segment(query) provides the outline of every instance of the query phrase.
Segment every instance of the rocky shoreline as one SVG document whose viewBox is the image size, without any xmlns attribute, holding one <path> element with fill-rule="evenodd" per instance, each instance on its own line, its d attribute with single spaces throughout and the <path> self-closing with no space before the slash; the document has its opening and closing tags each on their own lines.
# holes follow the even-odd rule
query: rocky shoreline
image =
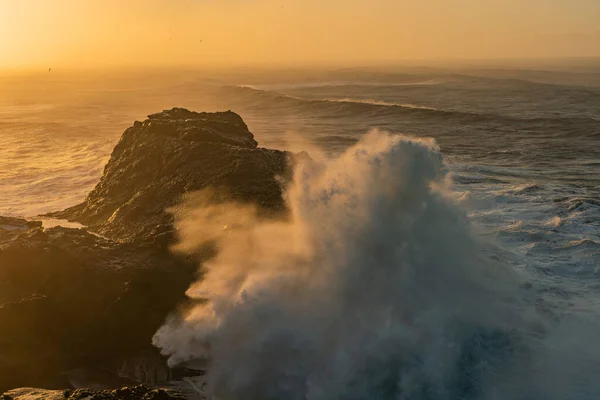
<svg viewBox="0 0 600 400">
<path fill-rule="evenodd" d="M 34 400 L 38 399 L 57 400 L 82 400 L 86 399 L 103 400 L 181 400 L 195 396 L 186 395 L 184 391 L 169 389 L 155 388 L 151 388 L 145 385 L 138 385 L 138 386 L 118 388 L 113 390 L 93 389 L 81 389 L 49 390 L 30 388 L 15 389 L 7 392 L 2 395 L 2 400 Z"/>
<path fill-rule="evenodd" d="M 155 391 L 158 387 L 203 373 L 199 369 L 169 369 L 163 359 L 151 345 L 151 338 L 172 311 L 186 302 L 185 291 L 198 274 L 198 260 L 172 253 L 169 248 L 177 239 L 172 209 L 186 197 L 199 190 L 214 188 L 216 202 L 223 196 L 238 201 L 255 203 L 265 216 L 285 216 L 282 184 L 290 175 L 291 153 L 260 148 L 240 116 L 232 112 L 198 113 L 178 108 L 151 115 L 127 129 L 116 146 L 98 184 L 80 205 L 44 216 L 81 223 L 86 228 L 44 227 L 42 222 L 0 216 L 0 327 L 0 393 L 18 387 L 41 387 L 59 392 L 28 389 L 5 392 L 3 399 L 138 399 L 157 400 L 180 396 L 193 385 L 175 383 L 175 391 Z M 117 389 L 120 385 L 129 386 L 148 383 L 148 389 Z M 106 387 L 89 393 L 78 390 L 85 385 Z M 103 373 L 113 378 L 99 378 Z"/>
</svg>

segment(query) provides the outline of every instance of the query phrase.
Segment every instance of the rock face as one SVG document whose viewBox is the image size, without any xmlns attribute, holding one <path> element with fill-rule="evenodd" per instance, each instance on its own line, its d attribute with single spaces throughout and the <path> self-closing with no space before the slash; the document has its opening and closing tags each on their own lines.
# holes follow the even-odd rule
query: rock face
<svg viewBox="0 0 600 400">
<path fill-rule="evenodd" d="M 173 218 L 167 209 L 176 205 L 188 193 L 210 187 L 226 192 L 231 199 L 254 202 L 268 213 L 279 213 L 285 210 L 280 179 L 287 176 L 289 153 L 259 148 L 241 117 L 232 112 L 214 113 L 197 113 L 178 108 L 156 114 L 126 130 L 113 152 L 100 181 L 82 204 L 52 215 L 86 224 L 90 230 L 61 228 L 44 229 L 41 223 L 11 218 L 0 218 L 0 392 L 16 387 L 66 388 L 71 384 L 66 371 L 88 366 L 104 366 L 153 351 L 150 339 L 165 319 L 184 299 L 185 290 L 195 278 L 197 262 L 171 253 L 168 248 L 173 239 Z M 161 380 L 162 372 L 154 369 L 154 380 Z"/>
<path fill-rule="evenodd" d="M 152 115 L 144 122 L 137 122 L 126 130 L 113 152 L 100 181 L 83 203 L 53 216 L 81 222 L 96 232 L 113 239 L 125 241 L 169 240 L 172 235 L 172 216 L 165 211 L 179 202 L 182 195 L 208 187 L 215 187 L 230 194 L 234 199 L 253 202 L 267 210 L 280 211 L 284 208 L 281 189 L 277 177 L 287 175 L 288 154 L 282 151 L 257 148 L 257 143 L 240 116 L 232 112 L 200 113 L 177 108 Z"/>
<path fill-rule="evenodd" d="M 53 228 L 45 230 L 40 225 L 20 220 L 0 218 L 0 341 L 0 389 L 29 385 L 52 387 L 65 385 L 68 379 L 63 372 L 74 366 L 110 363 L 113 358 L 151 351 L 149 340 L 169 312 L 184 299 L 183 295 L 194 274 L 194 265 L 159 248 L 130 243 L 120 243 L 99 237 L 80 229 Z"/>
<path fill-rule="evenodd" d="M 86 399 L 103 400 L 181 400 L 186 398 L 176 391 L 170 391 L 162 389 L 152 389 L 142 385 L 137 386 L 112 390 L 89 389 L 67 390 L 43 390 L 31 388 L 16 389 L 8 392 L 3 395 L 5 400 L 82 400 Z"/>
</svg>

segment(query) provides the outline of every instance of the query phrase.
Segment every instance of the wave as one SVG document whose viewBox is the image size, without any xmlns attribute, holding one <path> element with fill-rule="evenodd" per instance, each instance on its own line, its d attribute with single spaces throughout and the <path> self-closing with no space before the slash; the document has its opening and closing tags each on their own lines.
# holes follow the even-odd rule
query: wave
<svg viewBox="0 0 600 400">
<path fill-rule="evenodd" d="M 557 90 L 576 91 L 583 94 L 587 93 L 597 95 L 600 91 L 600 74 L 585 75 L 580 73 L 568 74 L 557 74 L 550 71 L 488 69 L 476 70 L 453 70 L 443 69 L 424 71 L 385 72 L 356 69 L 352 70 L 333 71 L 325 75 L 308 78 L 303 82 L 288 82 L 276 84 L 266 83 L 247 84 L 243 86 L 266 90 L 281 90 L 311 88 L 320 88 L 350 86 L 415 86 L 448 85 L 464 85 L 470 87 L 501 89 L 523 89 L 556 91 Z"/>
<path fill-rule="evenodd" d="M 274 110 L 282 108 L 290 112 L 305 113 L 313 117 L 326 116 L 333 117 L 362 118 L 366 117 L 377 118 L 391 118 L 396 117 L 430 119 L 435 122 L 442 120 L 451 120 L 458 123 L 469 124 L 494 124 L 518 128 L 523 125 L 530 127 L 569 129 L 564 134 L 588 136 L 593 135 L 600 127 L 600 121 L 590 117 L 570 117 L 520 118 L 497 114 L 458 111 L 432 108 L 409 104 L 402 104 L 349 98 L 337 99 L 325 98 L 319 99 L 307 98 L 244 86 L 223 86 L 224 90 L 237 91 L 237 95 L 245 99 L 241 106 L 258 108 L 265 107 Z"/>
<path fill-rule="evenodd" d="M 323 100 L 335 102 L 350 103 L 360 103 L 392 107 L 400 107 L 405 108 L 420 109 L 445 112 L 446 110 L 429 107 L 420 105 L 404 103 L 396 103 L 383 101 L 373 100 L 356 99 L 352 98 L 336 99 L 330 99 L 328 98 Z"/>
<path fill-rule="evenodd" d="M 177 226 L 181 236 L 176 251 L 192 254 L 212 242 L 219 254 L 203 266 L 203 279 L 189 289 L 188 296 L 195 302 L 181 315 L 176 315 L 157 332 L 154 341 L 173 365 L 196 358 L 210 358 L 207 380 L 210 394 L 221 399 L 288 399 L 319 400 L 344 398 L 361 400 L 526 398 L 531 399 L 597 398 L 600 390 L 595 372 L 600 364 L 600 348 L 596 339 L 600 329 L 582 315 L 557 316 L 543 303 L 531 283 L 523 285 L 523 277 L 487 256 L 487 246 L 474 236 L 463 212 L 446 196 L 448 171 L 434 141 L 372 132 L 338 158 L 306 159 L 296 165 L 293 184 L 286 190 L 291 216 L 287 221 L 261 221 L 252 205 L 186 203 L 179 209 Z"/>
<path fill-rule="evenodd" d="M 600 255 L 600 242 L 589 239 L 582 239 L 580 240 L 575 240 L 568 243 L 563 249 L 571 250 L 574 249 L 586 250 L 596 255 Z"/>
<path fill-rule="evenodd" d="M 426 86 L 436 85 L 444 83 L 444 79 L 430 79 L 428 80 L 410 82 L 385 82 L 363 81 L 338 81 L 316 82 L 291 83 L 283 84 L 269 84 L 255 85 L 247 84 L 237 85 L 240 87 L 245 87 L 258 90 L 272 91 L 307 88 L 322 88 L 348 86 Z"/>
</svg>

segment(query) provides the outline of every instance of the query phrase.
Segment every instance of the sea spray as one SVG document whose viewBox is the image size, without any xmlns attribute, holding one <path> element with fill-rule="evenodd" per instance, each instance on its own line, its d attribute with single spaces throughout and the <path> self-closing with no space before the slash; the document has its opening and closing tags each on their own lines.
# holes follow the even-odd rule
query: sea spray
<svg viewBox="0 0 600 400">
<path fill-rule="evenodd" d="M 517 278 L 482 255 L 481 246 L 473 236 L 464 215 L 445 194 L 449 176 L 434 141 L 389 135 L 375 130 L 339 157 L 315 161 L 306 158 L 295 167 L 294 179 L 285 192 L 291 215 L 288 221 L 261 221 L 254 206 L 226 203 L 199 202 L 203 194 L 179 210 L 177 226 L 181 236 L 175 251 L 194 253 L 209 243 L 217 244 L 218 254 L 203 266 L 203 278 L 189 289 L 188 297 L 202 301 L 172 319 L 155 334 L 154 342 L 174 365 L 195 358 L 211 359 L 208 380 L 210 393 L 219 400 L 312 399 L 434 399 L 517 398 L 539 392 L 533 374 L 526 386 L 521 376 L 534 353 L 530 352 L 519 312 Z"/>
</svg>

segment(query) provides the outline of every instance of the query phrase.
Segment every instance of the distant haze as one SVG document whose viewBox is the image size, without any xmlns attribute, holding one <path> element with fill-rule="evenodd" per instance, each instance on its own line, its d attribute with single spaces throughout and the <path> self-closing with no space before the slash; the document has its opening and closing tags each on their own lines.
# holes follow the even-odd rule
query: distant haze
<svg viewBox="0 0 600 400">
<path fill-rule="evenodd" d="M 268 65 L 388 63 L 414 59 L 600 57 L 600 1 L 594 0 L 340 0 L 64 0 L 0 0 L 0 67 L 99 67 L 111 65 L 183 66 L 261 64 Z"/>
</svg>

